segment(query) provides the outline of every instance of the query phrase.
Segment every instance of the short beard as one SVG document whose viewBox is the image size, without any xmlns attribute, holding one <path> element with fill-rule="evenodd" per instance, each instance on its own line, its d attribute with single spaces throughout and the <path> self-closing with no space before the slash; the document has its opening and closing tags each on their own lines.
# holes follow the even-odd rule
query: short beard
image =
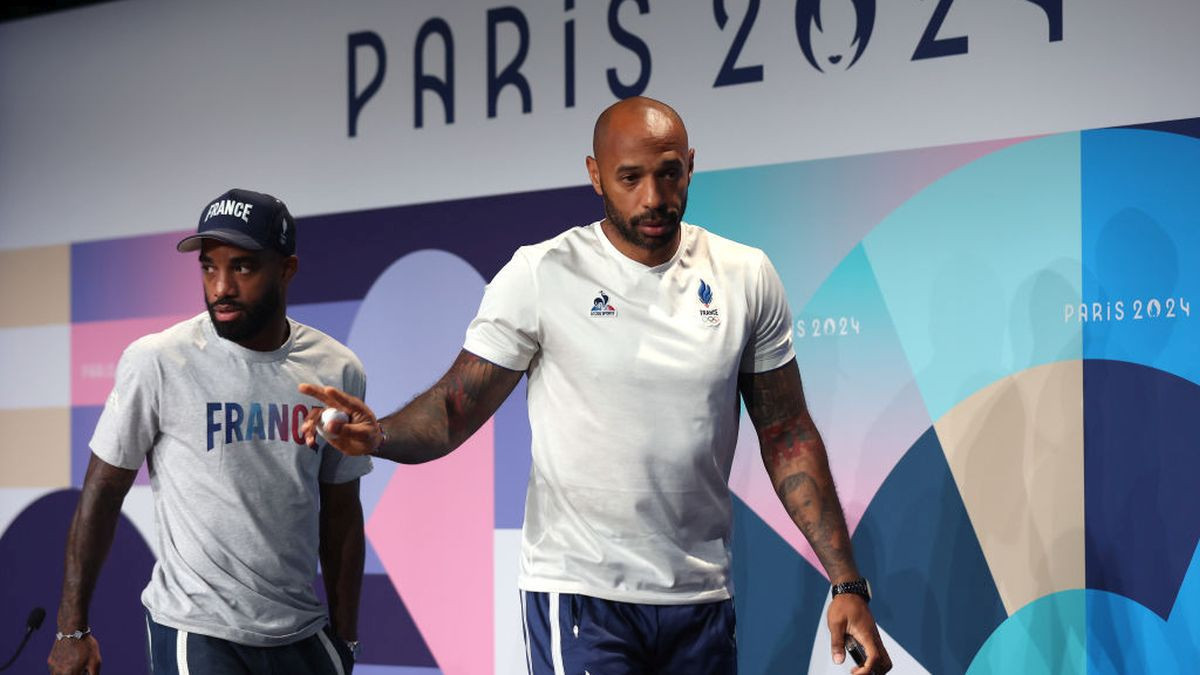
<svg viewBox="0 0 1200 675">
<path fill-rule="evenodd" d="M 282 293 L 279 285 L 273 285 L 257 304 L 250 306 L 222 298 L 210 303 L 206 297 L 206 306 L 216 333 L 222 338 L 241 344 L 253 338 L 261 333 L 277 313 L 282 304 Z M 216 319 L 214 308 L 218 304 L 227 304 L 243 310 L 244 314 L 241 318 L 231 321 L 220 321 Z"/>
<path fill-rule="evenodd" d="M 625 220 L 606 195 L 602 193 L 602 199 L 606 216 L 609 222 L 614 226 L 621 237 L 634 246 L 649 251 L 657 251 L 674 243 L 687 205 L 687 197 L 685 193 L 679 210 L 663 207 L 657 210 L 647 211 Z M 640 222 L 648 219 L 654 219 L 662 222 L 668 227 L 662 237 L 647 238 L 636 228 Z"/>
</svg>

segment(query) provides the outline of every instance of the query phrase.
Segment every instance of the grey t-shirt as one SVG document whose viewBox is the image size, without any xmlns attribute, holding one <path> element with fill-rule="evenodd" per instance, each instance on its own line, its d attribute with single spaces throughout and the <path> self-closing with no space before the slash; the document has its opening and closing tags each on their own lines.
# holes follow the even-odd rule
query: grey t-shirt
<svg viewBox="0 0 1200 675">
<path fill-rule="evenodd" d="M 338 483 L 356 479 L 372 470 L 369 457 L 348 457 L 323 444 L 316 451 L 304 445 L 299 428 L 315 401 L 296 391 L 301 381 L 333 385 L 361 398 L 366 385 L 362 364 L 349 349 L 319 331 L 290 320 L 290 336 L 275 352 L 255 352 L 217 336 L 207 312 L 131 343 L 118 362 L 115 382 L 91 441 L 91 450 L 107 463 L 134 470 L 146 459 L 154 497 L 159 556 L 141 600 L 157 623 L 253 646 L 276 646 L 306 638 L 322 628 L 327 617 L 312 588 L 317 568 L 319 536 L 319 482 Z"/>
</svg>

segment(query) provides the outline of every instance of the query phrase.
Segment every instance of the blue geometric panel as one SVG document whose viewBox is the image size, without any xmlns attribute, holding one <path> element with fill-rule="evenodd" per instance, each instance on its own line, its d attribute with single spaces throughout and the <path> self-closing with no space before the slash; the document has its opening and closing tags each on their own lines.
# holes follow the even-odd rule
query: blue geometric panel
<svg viewBox="0 0 1200 675">
<path fill-rule="evenodd" d="M 741 500 L 733 496 L 733 534 L 732 543 L 734 595 L 736 615 L 739 671 L 746 673 L 797 673 L 810 660 L 815 632 L 819 621 L 823 621 L 822 610 L 829 587 L 828 581 L 819 573 Z"/>
<path fill-rule="evenodd" d="M 930 429 L 918 439 L 889 476 L 867 510 L 854 535 L 853 544 L 860 571 L 871 580 L 875 597 L 870 606 L 878 623 L 931 673 L 964 672 L 980 647 L 996 627 L 1008 617 L 934 430 Z"/>
<path fill-rule="evenodd" d="M 1083 307 L 1064 308 L 1064 318 L 1083 328 L 1085 358 L 1129 361 L 1149 366 L 1200 383 L 1200 303 L 1200 267 L 1200 139 L 1170 133 L 1125 129 L 1111 129 L 1082 133 L 1081 152 L 1083 170 L 1082 199 Z"/>
<path fill-rule="evenodd" d="M 1087 649 L 1089 672 L 1108 674 L 1143 673 L 1195 673 L 1200 659 L 1200 548 L 1196 549 L 1179 591 L 1176 602 L 1166 621 L 1137 602 L 1113 593 L 1087 590 Z"/>
<path fill-rule="evenodd" d="M 1200 387 L 1179 377 L 1136 364 L 1114 361 L 1087 360 L 1084 364 L 1084 389 L 1086 570 L 1087 588 L 1109 591 L 1137 601 L 1164 619 L 1169 615 L 1200 535 L 1200 493 L 1195 486 L 1200 465 L 1200 433 L 1195 425 L 1200 416 Z"/>
</svg>

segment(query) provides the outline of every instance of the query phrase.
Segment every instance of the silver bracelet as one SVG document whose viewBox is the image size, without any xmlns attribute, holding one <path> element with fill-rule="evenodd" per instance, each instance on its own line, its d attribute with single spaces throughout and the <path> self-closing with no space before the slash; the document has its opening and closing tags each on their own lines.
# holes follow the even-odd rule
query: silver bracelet
<svg viewBox="0 0 1200 675">
<path fill-rule="evenodd" d="M 374 455 L 389 441 L 389 437 L 384 427 L 381 422 L 377 421 L 377 428 L 381 436 L 381 440 L 379 444 L 370 454 Z"/>
<path fill-rule="evenodd" d="M 71 633 L 56 632 L 55 637 L 57 642 L 66 639 L 72 639 L 79 640 L 92 633 L 90 626 L 82 630 L 77 630 Z"/>
</svg>

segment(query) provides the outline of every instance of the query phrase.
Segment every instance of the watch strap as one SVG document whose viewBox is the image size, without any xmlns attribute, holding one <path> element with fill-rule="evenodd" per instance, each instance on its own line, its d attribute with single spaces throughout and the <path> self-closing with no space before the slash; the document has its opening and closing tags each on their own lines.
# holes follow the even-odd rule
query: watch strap
<svg viewBox="0 0 1200 675">
<path fill-rule="evenodd" d="M 832 585 L 831 590 L 831 597 L 846 593 L 858 595 L 868 602 L 871 600 L 870 586 L 868 581 L 864 578 L 860 578 L 852 581 Z"/>
</svg>

